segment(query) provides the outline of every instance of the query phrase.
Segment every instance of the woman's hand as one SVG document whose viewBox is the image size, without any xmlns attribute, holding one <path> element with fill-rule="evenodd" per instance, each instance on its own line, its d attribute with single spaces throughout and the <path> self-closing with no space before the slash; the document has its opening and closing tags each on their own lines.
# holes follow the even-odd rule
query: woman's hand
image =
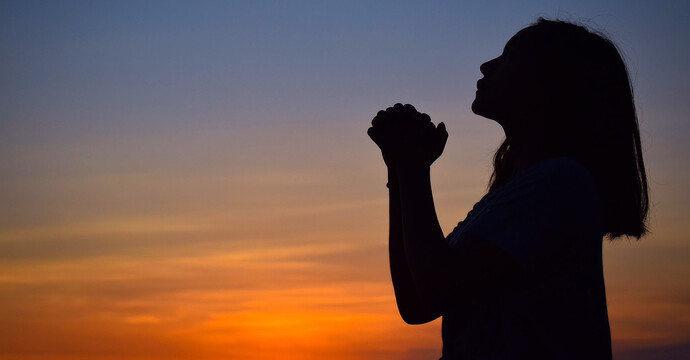
<svg viewBox="0 0 690 360">
<path fill-rule="evenodd" d="M 430 166 L 442 154 L 447 140 L 448 134 L 443 123 L 435 126 L 428 115 L 419 112 L 410 104 L 403 105 L 398 103 L 384 111 L 380 111 L 372 121 L 372 127 L 368 129 L 368 134 L 382 151 L 384 160 L 388 167 L 394 167 L 402 165 L 417 165 Z"/>
</svg>

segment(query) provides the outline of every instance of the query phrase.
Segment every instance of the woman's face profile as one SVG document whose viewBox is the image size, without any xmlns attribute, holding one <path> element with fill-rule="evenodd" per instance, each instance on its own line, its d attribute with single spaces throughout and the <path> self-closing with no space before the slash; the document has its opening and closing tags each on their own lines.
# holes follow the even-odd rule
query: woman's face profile
<svg viewBox="0 0 690 360">
<path fill-rule="evenodd" d="M 479 71 L 485 76 L 477 82 L 476 97 L 472 104 L 472 109 L 475 114 L 497 121 L 502 125 L 516 120 L 532 118 L 537 114 L 537 110 L 542 108 L 544 99 L 543 92 L 538 80 L 538 68 L 536 64 L 535 52 L 537 39 L 533 28 L 527 28 L 520 31 L 509 40 L 500 56 L 482 64 Z"/>
</svg>

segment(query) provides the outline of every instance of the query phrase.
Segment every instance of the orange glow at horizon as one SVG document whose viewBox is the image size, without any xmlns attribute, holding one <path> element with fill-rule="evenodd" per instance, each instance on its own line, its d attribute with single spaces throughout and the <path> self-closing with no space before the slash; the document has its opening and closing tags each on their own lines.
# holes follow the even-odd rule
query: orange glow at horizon
<svg viewBox="0 0 690 360">
<path fill-rule="evenodd" d="M 23 358 L 59 359 L 65 357 L 156 359 L 187 358 L 220 359 L 316 359 L 326 357 L 337 359 L 380 358 L 398 358 L 407 351 L 418 352 L 422 349 L 435 353 L 440 334 L 437 323 L 420 330 L 404 326 L 396 313 L 394 299 L 384 274 L 369 273 L 369 280 L 355 274 L 348 280 L 346 265 L 321 263 L 320 257 L 361 251 L 355 247 L 328 248 L 316 245 L 277 249 L 240 251 L 234 254 L 160 259 L 143 257 L 139 259 L 101 258 L 42 264 L 5 265 L 0 285 L 4 291 L 13 293 L 13 297 L 1 300 L 3 322 L 0 345 L 7 353 Z M 383 253 L 385 248 L 379 245 L 364 247 L 366 251 Z"/>
</svg>

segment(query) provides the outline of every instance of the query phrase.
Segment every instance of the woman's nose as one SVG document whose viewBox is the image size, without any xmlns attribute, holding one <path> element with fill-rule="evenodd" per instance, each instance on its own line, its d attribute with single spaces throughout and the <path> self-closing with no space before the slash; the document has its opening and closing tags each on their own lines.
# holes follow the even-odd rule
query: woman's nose
<svg viewBox="0 0 690 360">
<path fill-rule="evenodd" d="M 493 69 L 495 64 L 498 59 L 498 57 L 483 63 L 480 67 L 480 72 L 484 75 L 486 75 Z"/>
</svg>

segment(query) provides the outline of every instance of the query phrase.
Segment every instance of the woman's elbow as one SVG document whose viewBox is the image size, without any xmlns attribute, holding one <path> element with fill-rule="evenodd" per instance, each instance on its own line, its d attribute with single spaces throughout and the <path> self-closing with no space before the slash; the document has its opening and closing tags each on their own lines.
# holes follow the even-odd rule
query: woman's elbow
<svg viewBox="0 0 690 360">
<path fill-rule="evenodd" d="M 431 317 L 427 318 L 423 317 L 410 317 L 402 316 L 403 321 L 407 324 L 410 325 L 422 325 L 430 322 L 438 318 L 439 317 Z"/>
<path fill-rule="evenodd" d="M 435 320 L 441 316 L 440 312 L 434 311 L 425 311 L 421 309 L 415 309 L 414 311 L 409 309 L 404 309 L 399 307 L 398 309 L 402 319 L 406 324 L 413 325 L 419 325 L 428 323 Z"/>
</svg>

